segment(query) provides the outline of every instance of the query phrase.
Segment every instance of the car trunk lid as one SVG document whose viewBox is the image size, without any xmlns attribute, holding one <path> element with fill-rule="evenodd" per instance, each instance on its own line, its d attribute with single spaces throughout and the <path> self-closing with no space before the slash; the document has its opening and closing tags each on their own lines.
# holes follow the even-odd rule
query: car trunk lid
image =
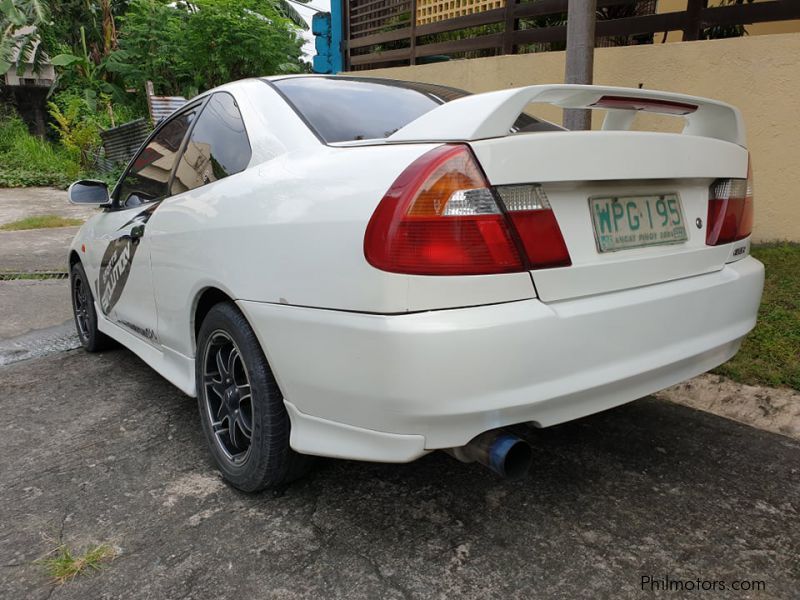
<svg viewBox="0 0 800 600">
<path fill-rule="evenodd" d="M 592 132 L 561 132 L 518 135 L 475 141 L 470 144 L 490 183 L 502 192 L 504 186 L 532 184 L 541 186 L 562 233 L 571 261 L 569 266 L 532 270 L 531 274 L 539 297 L 544 301 L 554 301 L 627 289 L 720 270 L 731 255 L 731 245 L 711 246 L 706 244 L 709 186 L 718 178 L 745 177 L 747 172 L 748 154 L 742 146 L 716 139 L 676 134 L 644 132 L 596 131 Z"/>
<path fill-rule="evenodd" d="M 714 100 L 651 90 L 572 85 L 542 85 L 478 94 L 451 101 L 425 114 L 385 139 L 388 144 L 418 141 L 469 143 L 490 184 L 503 196 L 503 186 L 536 188 L 535 194 L 528 192 L 518 214 L 532 215 L 541 209 L 540 196 L 549 207 L 542 210 L 547 233 L 556 242 L 544 251 L 560 250 L 562 259 L 530 270 L 538 296 L 546 302 L 617 291 L 720 270 L 729 259 L 745 256 L 747 240 L 715 246 L 706 244 L 706 221 L 709 215 L 709 187 L 719 178 L 747 178 L 748 160 L 742 116 L 735 107 Z M 520 113 L 531 103 L 546 103 L 560 107 L 607 110 L 601 131 L 561 131 L 519 132 L 513 127 Z M 681 134 L 630 130 L 637 112 L 650 112 L 681 118 L 685 123 Z M 677 221 L 663 227 L 649 228 L 652 212 L 671 214 Z M 640 232 L 655 236 L 653 245 L 638 246 Z M 536 238 L 536 227 L 531 227 L 521 242 L 526 245 Z M 644 219 L 648 209 L 648 227 L 635 231 L 636 218 Z M 569 258 L 562 252 L 565 244 Z"/>
</svg>

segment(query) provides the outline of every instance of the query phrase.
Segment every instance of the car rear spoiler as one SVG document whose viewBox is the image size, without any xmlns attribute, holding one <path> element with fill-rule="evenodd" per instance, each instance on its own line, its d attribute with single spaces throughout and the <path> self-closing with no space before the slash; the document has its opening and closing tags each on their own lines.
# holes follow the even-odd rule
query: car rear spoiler
<svg viewBox="0 0 800 600">
<path fill-rule="evenodd" d="M 387 138 L 387 142 L 436 141 L 467 141 L 508 136 L 516 119 L 529 103 L 545 103 L 564 108 L 602 109 L 608 111 L 603 124 L 603 130 L 629 130 L 637 111 L 643 111 L 682 117 L 686 120 L 682 134 L 714 138 L 745 146 L 745 130 L 741 114 L 735 107 L 719 101 L 674 93 L 632 88 L 563 84 L 559 85 L 538 85 L 471 95 L 443 104 L 413 121 Z"/>
</svg>

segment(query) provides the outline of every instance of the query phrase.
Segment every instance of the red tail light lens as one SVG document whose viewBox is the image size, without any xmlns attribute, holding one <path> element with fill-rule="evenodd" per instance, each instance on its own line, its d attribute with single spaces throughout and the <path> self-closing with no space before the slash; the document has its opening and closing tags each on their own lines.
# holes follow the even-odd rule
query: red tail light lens
<svg viewBox="0 0 800 600">
<path fill-rule="evenodd" d="M 466 145 L 439 146 L 419 158 L 404 171 L 385 195 L 368 224 L 364 243 L 365 256 L 370 264 L 385 271 L 423 275 L 467 275 L 511 272 L 523 270 L 524 266 L 506 222 L 480 169 Z"/>
<path fill-rule="evenodd" d="M 709 191 L 709 198 L 706 239 L 708 245 L 718 245 L 730 243 L 745 238 L 751 234 L 753 223 L 753 193 L 752 172 L 749 166 L 747 179 L 721 179 L 714 182 Z"/>
<path fill-rule="evenodd" d="M 432 150 L 415 161 L 397 179 L 383 198 L 367 226 L 364 244 L 365 257 L 374 267 L 391 272 L 421 275 L 471 275 L 515 272 L 533 268 L 570 264 L 560 231 L 549 207 L 517 206 L 505 213 L 468 147 L 463 145 L 445 145 Z M 556 236 L 562 246 L 556 251 L 542 251 L 552 246 Z M 507 186 L 517 188 L 531 188 L 537 186 Z M 528 244 L 535 237 L 539 242 Z"/>
<path fill-rule="evenodd" d="M 530 269 L 536 269 L 571 266 L 571 259 L 559 227 L 544 190 L 538 185 L 509 185 L 496 188 L 524 247 Z"/>
</svg>

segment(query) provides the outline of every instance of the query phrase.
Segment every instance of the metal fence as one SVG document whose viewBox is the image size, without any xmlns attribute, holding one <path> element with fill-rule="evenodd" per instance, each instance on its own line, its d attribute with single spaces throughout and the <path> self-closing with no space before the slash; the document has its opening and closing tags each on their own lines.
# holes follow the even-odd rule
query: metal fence
<svg viewBox="0 0 800 600">
<path fill-rule="evenodd" d="M 564 49 L 566 41 L 566 16 L 568 0 L 344 0 L 345 71 L 413 64 L 458 58 L 511 54 Z M 753 23 L 800 19 L 800 0 L 774 0 L 752 3 L 732 3 L 710 6 L 708 0 L 688 0 L 687 10 L 657 14 L 655 0 L 597 0 L 598 16 L 596 31 L 598 46 L 638 44 L 662 41 L 669 31 L 680 31 L 684 41 L 744 35 L 744 26 Z"/>
</svg>

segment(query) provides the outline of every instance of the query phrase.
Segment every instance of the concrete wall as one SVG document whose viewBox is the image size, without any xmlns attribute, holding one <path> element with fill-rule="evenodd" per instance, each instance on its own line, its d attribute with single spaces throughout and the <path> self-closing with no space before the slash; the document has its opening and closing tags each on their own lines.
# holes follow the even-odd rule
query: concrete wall
<svg viewBox="0 0 800 600">
<path fill-rule="evenodd" d="M 717 40 L 597 49 L 595 60 L 595 83 L 599 84 L 667 90 L 723 100 L 739 107 L 744 115 L 755 178 L 756 217 L 754 239 L 761 241 L 779 239 L 800 240 L 800 33 Z M 478 92 L 526 85 L 563 82 L 564 52 L 551 52 L 525 55 L 514 55 L 366 71 L 359 74 L 438 83 Z M 641 114 L 636 123 L 636 128 L 675 131 L 680 129 L 680 120 Z M 535 113 L 549 120 L 560 122 L 560 110 L 547 106 L 536 106 Z"/>
<path fill-rule="evenodd" d="M 55 70 L 53 66 L 49 64 L 44 64 L 39 73 L 34 73 L 32 65 L 26 65 L 25 69 L 22 74 L 18 74 L 15 67 L 12 66 L 5 74 L 5 85 L 10 86 L 37 86 L 49 88 L 55 79 Z"/>
</svg>

